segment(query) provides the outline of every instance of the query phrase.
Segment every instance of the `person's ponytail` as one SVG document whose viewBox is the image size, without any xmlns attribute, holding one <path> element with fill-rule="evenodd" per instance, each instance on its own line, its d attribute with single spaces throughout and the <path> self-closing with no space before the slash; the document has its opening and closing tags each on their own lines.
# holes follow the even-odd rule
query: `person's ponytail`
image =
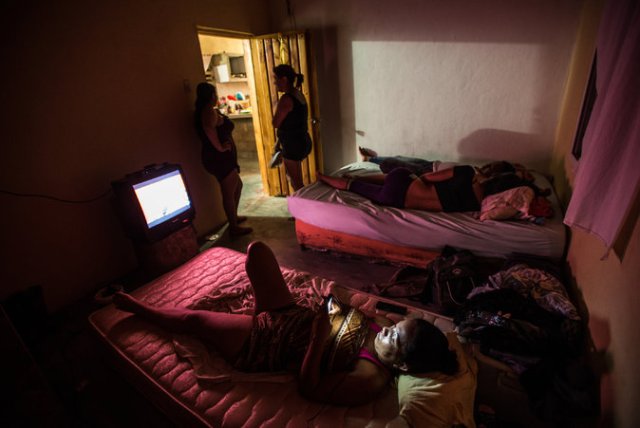
<svg viewBox="0 0 640 428">
<path fill-rule="evenodd" d="M 288 64 L 281 64 L 273 68 L 274 74 L 278 77 L 286 77 L 290 85 L 295 88 L 299 89 L 304 81 L 304 77 L 301 73 L 296 73 L 292 66 Z"/>
</svg>

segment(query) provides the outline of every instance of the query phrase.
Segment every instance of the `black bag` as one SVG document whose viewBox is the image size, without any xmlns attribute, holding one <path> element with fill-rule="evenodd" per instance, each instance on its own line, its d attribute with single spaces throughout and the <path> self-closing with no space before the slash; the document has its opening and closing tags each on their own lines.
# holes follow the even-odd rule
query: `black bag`
<svg viewBox="0 0 640 428">
<path fill-rule="evenodd" d="M 422 303 L 435 305 L 440 313 L 451 315 L 464 304 L 467 296 L 477 284 L 475 269 L 475 256 L 468 250 L 457 250 L 446 246 L 441 255 L 433 260 L 428 266 L 428 273 L 426 286 L 422 295 Z"/>
</svg>

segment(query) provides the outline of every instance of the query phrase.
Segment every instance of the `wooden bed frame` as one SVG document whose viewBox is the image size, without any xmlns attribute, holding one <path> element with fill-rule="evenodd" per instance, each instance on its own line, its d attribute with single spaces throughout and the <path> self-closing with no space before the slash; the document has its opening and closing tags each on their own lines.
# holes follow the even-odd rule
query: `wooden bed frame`
<svg viewBox="0 0 640 428">
<path fill-rule="evenodd" d="M 301 246 L 326 250 L 327 249 L 381 260 L 423 268 L 432 260 L 441 254 L 439 252 L 416 248 L 396 245 L 325 229 L 311 225 L 296 218 L 295 224 L 297 240 Z"/>
</svg>

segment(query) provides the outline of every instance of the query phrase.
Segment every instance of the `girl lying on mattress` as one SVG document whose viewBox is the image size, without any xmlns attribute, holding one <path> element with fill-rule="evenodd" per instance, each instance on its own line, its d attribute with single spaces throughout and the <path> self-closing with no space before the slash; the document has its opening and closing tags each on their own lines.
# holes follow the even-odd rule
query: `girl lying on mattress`
<svg viewBox="0 0 640 428">
<path fill-rule="evenodd" d="M 404 167 L 409 169 L 418 176 L 427 173 L 451 168 L 459 163 L 453 162 L 446 162 L 438 160 L 429 160 L 421 158 L 398 155 L 390 156 L 379 156 L 377 152 L 371 149 L 364 147 L 358 147 L 363 162 L 370 162 L 379 165 L 380 169 L 383 173 L 387 173 L 398 167 Z M 495 161 L 486 164 L 479 168 L 479 172 L 488 178 L 503 174 L 512 173 L 525 180 L 533 182 L 535 179 L 527 169 L 526 167 L 521 164 L 504 161 Z"/>
<path fill-rule="evenodd" d="M 114 303 L 118 309 L 136 314 L 166 329 L 180 333 L 188 332 L 213 345 L 228 362 L 238 369 L 249 372 L 270 372 L 286 370 L 298 373 L 299 392 L 308 399 L 339 405 L 359 405 L 373 400 L 390 385 L 390 381 L 396 373 L 421 373 L 434 371 L 449 375 L 456 373 L 458 366 L 456 352 L 449 349 L 447 338 L 438 328 L 421 319 L 408 319 L 391 326 L 386 318 L 372 320 L 353 308 L 342 308 L 330 299 L 318 312 L 295 304 L 272 251 L 264 243 L 254 242 L 247 248 L 246 271 L 255 294 L 255 315 L 235 314 L 178 308 L 152 307 L 127 294 L 119 293 L 114 296 Z M 385 325 L 378 324 L 384 319 Z"/>
<path fill-rule="evenodd" d="M 328 185 L 340 190 L 347 190 L 365 197 L 377 204 L 395 207 L 435 212 L 456 212 L 479 211 L 484 197 L 510 189 L 523 186 L 530 187 L 536 195 L 548 194 L 548 191 L 542 190 L 530 181 L 522 178 L 513 172 L 486 174 L 470 165 L 456 165 L 452 167 L 417 175 L 408 167 L 396 167 L 384 174 L 359 177 L 340 177 L 328 176 L 318 173 L 318 179 Z"/>
</svg>

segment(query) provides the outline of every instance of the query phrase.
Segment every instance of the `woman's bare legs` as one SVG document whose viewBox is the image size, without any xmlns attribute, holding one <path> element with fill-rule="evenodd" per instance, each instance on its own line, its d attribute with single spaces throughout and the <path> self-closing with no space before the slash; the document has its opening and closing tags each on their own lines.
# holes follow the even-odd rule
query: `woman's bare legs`
<svg viewBox="0 0 640 428">
<path fill-rule="evenodd" d="M 173 307 L 161 307 L 157 308 L 146 304 L 128 294 L 116 293 L 113 298 L 113 302 L 118 309 L 136 314 L 160 327 L 176 333 L 185 333 L 192 334 L 213 345 L 229 363 L 233 363 L 251 331 L 253 323 L 253 317 L 249 315 L 224 313 Z"/>
<path fill-rule="evenodd" d="M 242 189 L 243 187 L 243 183 L 240 178 L 239 181 L 240 184 L 236 189 L 235 197 L 236 213 L 238 212 L 238 208 L 240 203 Z M 243 216 L 236 214 L 237 224 L 241 224 L 242 223 L 248 219 L 246 216 Z"/>
<path fill-rule="evenodd" d="M 238 236 L 247 234 L 252 232 L 252 228 L 239 226 L 239 223 L 245 219 L 239 218 L 237 213 L 242 187 L 243 185 L 237 170 L 233 170 L 220 182 L 223 204 L 223 208 L 229 222 L 229 228 L 231 236 Z"/>
<path fill-rule="evenodd" d="M 255 298 L 255 313 L 282 308 L 295 303 L 293 298 L 286 284 L 277 261 L 271 249 L 265 244 L 256 240 L 250 244 L 247 250 L 247 257 L 245 267 L 248 276 L 254 290 Z"/>
<path fill-rule="evenodd" d="M 302 172 L 301 161 L 290 160 L 285 158 L 284 163 L 285 169 L 290 181 L 291 185 L 295 191 L 299 190 L 300 188 L 304 187 Z"/>
<path fill-rule="evenodd" d="M 253 317 L 248 315 L 223 313 L 174 307 L 153 307 L 125 293 L 116 293 L 113 298 L 113 302 L 118 309 L 135 314 L 169 331 L 192 334 L 213 345 L 223 356 L 228 361 L 233 363 L 246 340 L 250 335 L 253 323 Z M 268 246 L 261 242 L 253 242 L 248 246 L 245 268 L 254 290 L 255 300 L 255 313 L 282 308 L 295 303 L 293 298 L 285 282 L 274 254 Z"/>
</svg>

